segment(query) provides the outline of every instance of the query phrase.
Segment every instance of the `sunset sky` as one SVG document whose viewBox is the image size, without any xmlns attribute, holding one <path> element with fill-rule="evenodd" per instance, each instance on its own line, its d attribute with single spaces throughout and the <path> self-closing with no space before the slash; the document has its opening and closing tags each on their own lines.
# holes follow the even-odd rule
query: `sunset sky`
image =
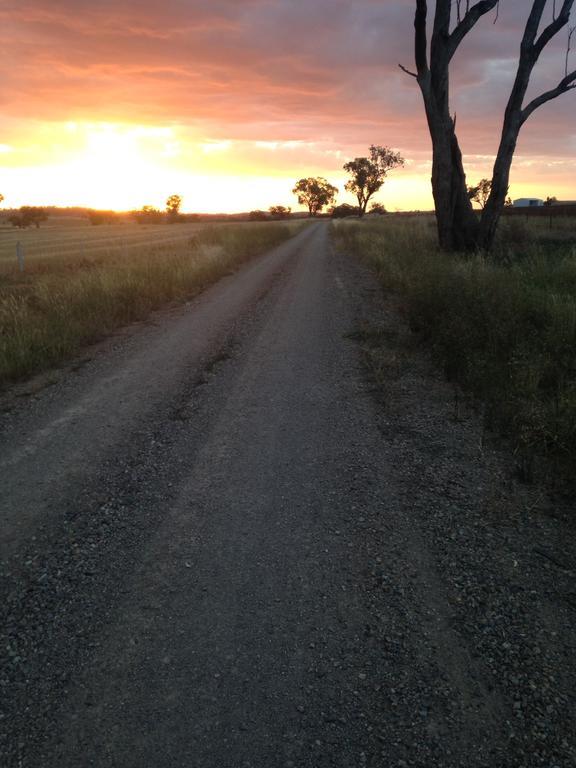
<svg viewBox="0 0 576 768">
<path fill-rule="evenodd" d="M 267 208 L 273 204 L 296 205 L 290 189 L 301 176 L 323 175 L 342 190 L 344 161 L 367 153 L 370 143 L 393 146 L 407 158 L 406 168 L 394 171 L 378 197 L 390 210 L 430 208 L 430 145 L 416 81 L 399 71 L 398 62 L 413 67 L 413 0 L 162 0 L 16 0 L 0 0 L 2 83 L 0 89 L 0 190 L 8 207 L 30 204 L 84 205 L 128 210 L 148 203 L 163 207 L 167 196 L 175 192 L 184 198 L 184 210 L 211 212 Z M 453 100 L 470 184 L 489 174 L 499 135 L 503 106 L 513 78 L 522 25 L 530 4 L 522 0 L 502 0 L 498 22 L 487 15 L 465 41 L 453 64 Z M 561 199 L 576 199 L 576 91 L 537 110 L 522 131 L 511 180 L 511 197 L 554 195 Z M 555 86 L 564 73 L 566 33 L 562 33 L 540 62 L 532 93 Z M 338 202 L 351 201 L 342 191 Z"/>
</svg>

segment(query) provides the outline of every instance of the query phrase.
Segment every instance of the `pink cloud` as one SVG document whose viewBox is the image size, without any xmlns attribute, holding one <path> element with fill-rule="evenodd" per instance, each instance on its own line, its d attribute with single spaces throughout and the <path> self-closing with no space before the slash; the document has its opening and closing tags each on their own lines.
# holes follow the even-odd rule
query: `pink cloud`
<svg viewBox="0 0 576 768">
<path fill-rule="evenodd" d="M 0 105 L 5 116 L 52 121 L 77 119 L 134 121 L 195 126 L 209 137 L 242 140 L 320 140 L 356 153 L 373 141 L 401 147 L 405 154 L 427 152 L 429 144 L 417 85 L 396 68 L 399 61 L 411 67 L 413 0 L 374 1 L 310 0 L 178 0 L 127 2 L 76 0 L 21 0 L 4 4 L 0 10 L 0 43 L 8 66 L 4 69 Z M 489 154 L 495 150 L 503 107 L 514 73 L 514 61 L 526 12 L 525 4 L 502 3 L 498 23 L 486 17 L 465 41 L 453 64 L 454 102 L 465 150 L 471 154 Z M 527 154 L 573 154 L 576 141 L 573 94 L 536 113 L 523 135 L 522 148 Z M 558 40 L 542 60 L 533 87 L 540 89 L 556 83 L 563 70 L 563 40 Z"/>
</svg>

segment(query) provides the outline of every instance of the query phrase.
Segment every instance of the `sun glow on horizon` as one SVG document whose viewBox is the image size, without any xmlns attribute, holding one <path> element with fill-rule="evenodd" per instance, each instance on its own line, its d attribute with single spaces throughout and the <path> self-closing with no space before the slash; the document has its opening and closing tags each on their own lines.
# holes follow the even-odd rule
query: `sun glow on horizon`
<svg viewBox="0 0 576 768">
<path fill-rule="evenodd" d="M 35 205 L 82 206 L 123 211 L 150 205 L 163 208 L 169 194 L 180 194 L 183 199 L 183 210 L 189 212 L 239 212 L 281 204 L 301 209 L 291 191 L 297 179 L 309 175 L 324 175 L 341 190 L 337 202 L 355 202 L 344 191 L 345 180 L 340 151 L 317 149 L 313 142 L 288 141 L 284 142 L 261 141 L 241 142 L 219 139 L 208 139 L 180 126 L 166 127 L 69 121 L 65 123 L 34 126 L 20 140 L 1 145 L 2 183 L 6 206 Z M 395 197 L 390 209 L 428 205 L 429 191 L 424 183 L 411 184 L 405 179 L 387 183 L 383 199 Z"/>
<path fill-rule="evenodd" d="M 306 176 L 323 176 L 340 189 L 337 202 L 355 203 L 354 198 L 343 190 L 347 178 L 342 170 L 346 152 L 320 142 L 210 139 L 185 126 L 151 126 L 96 122 L 69 121 L 65 123 L 32 123 L 22 135 L 5 136 L 0 148 L 0 164 L 5 208 L 29 205 L 81 206 L 122 211 L 136 209 L 149 204 L 163 209 L 168 195 L 177 194 L 183 198 L 183 212 L 234 213 L 283 205 L 302 210 L 291 191 L 297 179 Z M 393 172 L 374 199 L 385 204 L 388 210 L 430 210 L 432 206 L 429 157 L 424 152 L 412 158 L 405 148 L 406 168 Z M 550 195 L 550 182 L 540 175 L 538 185 L 531 182 L 535 174 L 532 160 L 517 158 L 512 197 Z M 489 174 L 489 158 L 474 158 L 469 162 L 469 178 L 474 181 Z M 554 195 L 570 197 L 571 176 L 564 185 L 554 183 Z M 546 165 L 540 164 L 539 173 L 557 174 L 558 166 L 549 158 Z M 560 167 L 566 169 L 565 160 Z"/>
</svg>

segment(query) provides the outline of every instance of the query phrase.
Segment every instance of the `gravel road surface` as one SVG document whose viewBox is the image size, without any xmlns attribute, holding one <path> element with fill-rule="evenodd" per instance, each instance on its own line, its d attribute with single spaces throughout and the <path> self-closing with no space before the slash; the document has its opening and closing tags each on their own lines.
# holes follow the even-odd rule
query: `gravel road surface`
<svg viewBox="0 0 576 768">
<path fill-rule="evenodd" d="M 403 329 L 401 320 L 364 268 L 332 250 L 327 224 L 320 222 L 228 277 L 185 306 L 156 314 L 149 322 L 122 331 L 44 388 L 30 386 L 25 397 L 5 396 L 0 421 L 1 576 L 0 763 L 7 768 L 383 768 L 407 766 L 454 768 L 563 768 L 576 765 L 576 604 L 574 530 L 545 495 L 514 481 L 510 458 L 485 445 L 478 416 L 461 408 L 456 418 L 452 391 Z M 378 375 L 364 367 L 366 355 L 379 364 Z"/>
</svg>

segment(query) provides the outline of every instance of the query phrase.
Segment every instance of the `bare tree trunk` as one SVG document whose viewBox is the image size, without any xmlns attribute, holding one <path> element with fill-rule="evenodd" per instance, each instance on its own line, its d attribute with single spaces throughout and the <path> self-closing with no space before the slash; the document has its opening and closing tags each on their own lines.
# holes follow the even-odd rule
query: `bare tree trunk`
<svg viewBox="0 0 576 768">
<path fill-rule="evenodd" d="M 563 0 L 552 22 L 539 31 L 547 0 L 533 0 L 522 40 L 517 72 L 506 110 L 500 143 L 493 170 L 491 191 L 479 221 L 469 198 L 461 152 L 455 130 L 455 119 L 451 116 L 449 106 L 449 71 L 451 60 L 462 41 L 482 16 L 498 6 L 498 0 L 480 0 L 473 4 L 467 2 L 465 13 L 461 16 L 461 4 L 456 2 L 457 22 L 451 29 L 452 0 L 437 0 L 429 56 L 427 36 L 427 0 L 416 0 L 415 27 L 415 50 L 416 72 L 404 71 L 416 78 L 422 93 L 433 147 L 432 184 L 440 245 L 443 249 L 469 251 L 481 248 L 489 251 L 493 245 L 498 223 L 508 192 L 510 170 L 520 129 L 532 112 L 546 102 L 576 87 L 576 71 L 569 72 L 566 65 L 565 76 L 557 87 L 532 100 L 526 107 L 523 103 L 532 72 L 544 48 L 557 33 L 568 24 L 574 0 Z"/>
<path fill-rule="evenodd" d="M 502 213 L 508 192 L 510 171 L 521 125 L 519 122 L 511 125 L 508 130 L 504 132 L 494 167 L 491 192 L 482 213 L 478 245 L 482 249 L 488 251 L 492 249 L 500 217 Z"/>
<path fill-rule="evenodd" d="M 431 61 L 428 69 L 426 46 L 426 1 L 417 3 L 416 25 L 416 58 L 418 70 L 417 79 L 422 92 L 433 147 L 432 170 L 432 188 L 435 205 L 439 243 L 442 248 L 448 250 L 469 250 L 476 247 L 478 228 L 478 221 L 467 192 L 466 178 L 463 166 L 462 156 L 455 131 L 455 121 L 449 113 L 449 66 L 451 58 L 449 46 L 450 0 L 438 0 L 431 45 Z"/>
<path fill-rule="evenodd" d="M 457 138 L 454 132 L 452 119 L 448 118 L 452 126 L 447 130 L 443 128 L 436 134 L 439 140 L 433 141 L 432 186 L 436 215 L 439 243 L 442 248 L 448 250 L 470 250 L 476 247 L 479 228 L 479 223 L 468 195 L 462 157 Z"/>
</svg>

